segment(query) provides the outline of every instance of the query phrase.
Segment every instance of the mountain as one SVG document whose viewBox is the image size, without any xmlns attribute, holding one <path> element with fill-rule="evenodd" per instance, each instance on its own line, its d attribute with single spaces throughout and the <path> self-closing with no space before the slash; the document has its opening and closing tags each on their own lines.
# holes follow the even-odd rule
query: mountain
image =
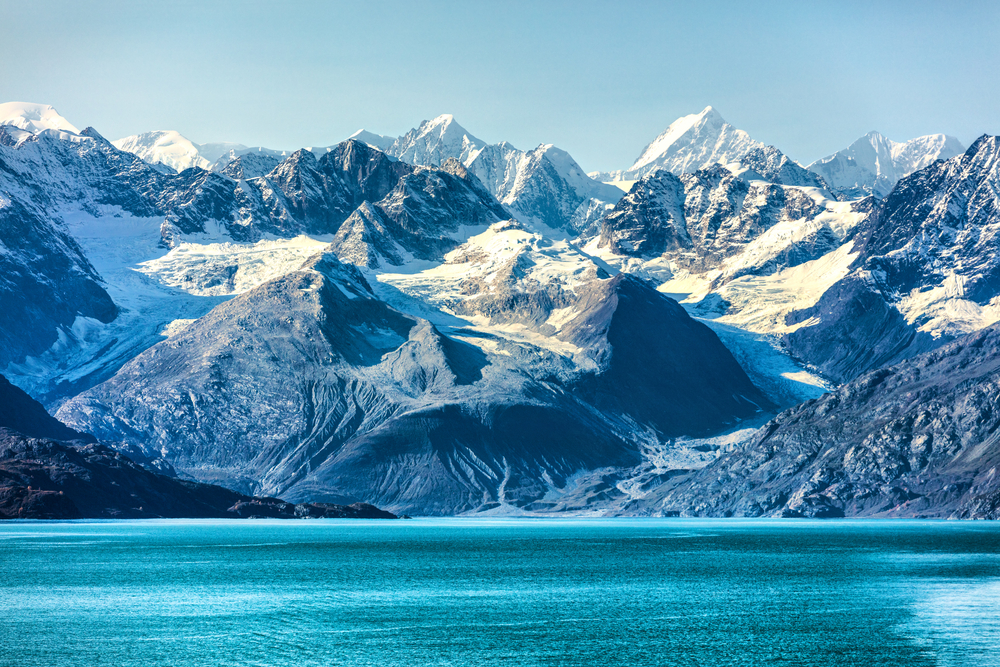
<svg viewBox="0 0 1000 667">
<path fill-rule="evenodd" d="M 253 515 L 285 518 L 330 516 L 338 517 L 396 518 L 390 514 L 368 505 L 343 506 L 329 505 L 293 505 L 277 499 L 251 497 L 219 487 L 186 481 L 149 471 L 115 449 L 95 442 L 93 436 L 73 430 L 49 415 L 43 407 L 0 375 L 0 519 L 151 518 L 234 518 Z"/>
<path fill-rule="evenodd" d="M 0 103 L 0 126 L 11 126 L 28 133 L 35 134 L 48 130 L 78 134 L 79 130 L 57 112 L 52 106 L 39 104 L 20 102 Z"/>
<path fill-rule="evenodd" d="M 737 163 L 752 150 L 764 148 L 764 144 L 753 140 L 747 133 L 728 124 L 713 107 L 708 106 L 699 113 L 684 116 L 671 123 L 667 129 L 647 145 L 631 167 L 622 171 L 591 174 L 600 181 L 634 181 L 659 168 L 677 174 L 692 173 L 715 164 Z"/>
<path fill-rule="evenodd" d="M 639 511 L 697 516 L 747 516 L 1000 518 L 1000 481 L 994 473 L 1000 462 L 1000 410 L 1000 326 L 993 325 L 943 347 L 888 368 L 872 371 L 828 394 L 784 412 L 760 430 L 748 444 L 724 455 L 708 466 L 666 486 L 640 503 Z"/>
<path fill-rule="evenodd" d="M 376 134 L 363 129 L 361 129 L 348 137 L 348 140 L 356 140 L 367 144 L 384 152 L 389 151 L 393 144 L 398 138 L 389 136 Z"/>
<path fill-rule="evenodd" d="M 0 368 L 31 355 L 40 353 L 59 341 L 61 330 L 71 328 L 80 317 L 107 323 L 116 318 L 118 311 L 100 277 L 77 243 L 64 227 L 50 219 L 47 210 L 61 200 L 56 191 L 38 192 L 33 186 L 53 163 L 39 158 L 45 147 L 61 148 L 80 146 L 79 142 L 62 142 L 50 136 L 32 135 L 24 140 L 25 150 L 14 150 L 0 140 L 0 180 L 3 184 L 0 196 L 0 333 Z M 0 126 L 0 137 L 11 137 L 5 126 Z"/>
<path fill-rule="evenodd" d="M 485 185 L 490 194 L 506 206 L 520 220 L 528 224 L 541 224 L 553 229 L 564 229 L 574 234 L 589 229 L 622 195 L 618 188 L 600 183 L 590 178 L 569 154 L 551 145 L 542 145 L 530 151 L 522 151 L 507 143 L 487 144 L 469 133 L 449 115 L 443 115 L 425 122 L 388 145 L 386 153 L 404 162 L 427 166 L 437 166 L 452 158 L 459 161 Z M 362 137 L 370 145 L 380 147 L 389 142 L 389 138 L 360 131 L 355 136 Z"/>
<path fill-rule="evenodd" d="M 438 326 L 387 305 L 358 270 L 327 253 L 311 259 L 300 270 L 272 280 L 222 304 L 178 334 L 140 354 L 111 379 L 63 404 L 58 416 L 103 438 L 150 444 L 183 473 L 249 492 L 336 502 L 362 500 L 407 513 L 440 514 L 531 504 L 580 469 L 636 464 L 641 458 L 640 444 L 652 438 L 716 429 L 770 407 L 716 337 L 669 299 L 634 278 L 592 275 L 553 303 L 549 288 L 511 272 L 505 297 L 497 289 L 477 291 L 466 281 L 470 312 L 493 313 L 499 322 L 546 322 L 560 314 L 564 320 L 551 344 L 545 346 L 478 327 L 453 327 L 447 335 Z M 464 254 L 464 263 L 480 261 Z"/>
<path fill-rule="evenodd" d="M 292 151 L 279 150 L 260 147 L 248 147 L 238 143 L 222 142 L 199 144 L 193 142 L 175 131 L 152 131 L 119 139 L 112 142 L 117 149 L 134 154 L 150 164 L 164 166 L 175 172 L 180 172 L 193 167 L 215 171 L 222 171 L 237 158 L 243 156 L 255 156 L 257 164 L 264 161 L 276 164 L 290 155 Z M 329 151 L 330 147 L 306 148 L 319 157 Z M 258 176 L 267 172 L 260 172 Z"/>
<path fill-rule="evenodd" d="M 198 146 L 175 131 L 153 131 L 116 140 L 112 142 L 116 148 L 136 155 L 147 162 L 154 164 L 159 163 L 167 166 L 178 172 L 192 167 L 209 168 L 212 162 L 201 156 Z"/>
<path fill-rule="evenodd" d="M 64 440 L 77 440 L 85 442 L 94 442 L 94 438 L 88 434 L 82 433 L 70 428 L 50 415 L 44 407 L 19 388 L 12 385 L 4 376 L 0 375 L 0 427 L 15 431 L 28 437 Z"/>
<path fill-rule="evenodd" d="M 744 275 L 768 275 L 818 258 L 834 250 L 844 243 L 852 228 L 844 213 L 844 207 L 823 197 L 819 191 L 784 186 L 748 178 L 746 171 L 739 175 L 718 164 L 691 174 L 676 175 L 666 169 L 658 169 L 641 178 L 601 221 L 596 245 L 587 246 L 610 260 L 617 256 L 653 261 L 663 279 L 669 280 L 676 275 L 691 274 L 703 276 L 713 289 Z M 632 270 L 642 271 L 642 264 L 633 264 Z"/>
<path fill-rule="evenodd" d="M 870 132 L 843 150 L 821 159 L 808 166 L 809 170 L 819 174 L 836 191 L 849 198 L 858 198 L 870 195 L 882 198 L 888 194 L 900 179 L 929 165 L 939 159 L 947 159 L 964 153 L 965 149 L 957 139 L 943 134 L 922 136 L 903 143 L 891 141 L 877 132 Z"/>
<path fill-rule="evenodd" d="M 814 364 L 829 377 L 843 382 L 867 371 L 925 351 L 965 333 L 980 329 L 1000 319 L 1000 262 L 994 249 L 1000 224 L 1000 139 L 983 135 L 962 155 L 936 162 L 900 180 L 890 194 L 870 212 L 855 240 L 856 256 L 847 275 L 829 288 L 814 307 L 789 314 L 789 324 L 802 324 L 784 337 L 792 353 Z"/>
<path fill-rule="evenodd" d="M 438 258 L 461 243 L 470 226 L 482 228 L 510 216 L 460 164 L 441 170 L 410 166 L 356 141 L 346 142 L 317 158 L 308 150 L 296 152 L 259 177 L 273 162 L 269 155 L 243 154 L 226 174 L 193 169 L 167 174 L 130 153 L 119 150 L 90 127 L 77 135 L 43 133 L 12 137 L 16 129 L 0 125 L 0 220 L 0 240 L 8 251 L 0 255 L 7 279 L 0 286 L 5 309 L 0 318 L 0 368 L 20 385 L 51 403 L 104 379 L 128 359 L 160 339 L 172 322 L 199 318 L 230 292 L 206 287 L 239 283 L 238 267 L 212 262 L 219 272 L 197 275 L 198 293 L 178 289 L 172 278 L 144 279 L 156 265 L 145 264 L 186 243 L 256 243 L 265 238 L 290 240 L 286 246 L 301 264 L 294 238 L 302 234 L 335 235 L 355 210 L 364 205 L 378 210 L 391 230 L 394 262 Z M 279 269 L 263 269 L 266 277 Z"/>
<path fill-rule="evenodd" d="M 521 151 L 505 143 L 483 147 L 467 167 L 500 202 L 508 206 L 518 219 L 530 224 L 542 224 L 554 229 L 566 229 L 572 232 L 581 232 L 589 229 L 623 195 L 618 188 L 595 181 L 587 176 L 569 154 L 551 145 L 543 145 L 531 151 Z"/>
<path fill-rule="evenodd" d="M 347 506 L 320 503 L 294 504 L 274 498 L 251 497 L 219 486 L 198 483 L 157 474 L 140 466 L 123 454 L 105 445 L 94 443 L 77 445 L 48 439 L 27 437 L 15 431 L 0 426 L 0 519 L 69 520 L 78 519 L 195 518 L 363 518 L 393 519 L 395 515 L 362 502 Z"/>
<path fill-rule="evenodd" d="M 454 120 L 453 115 L 445 114 L 431 120 L 425 121 L 396 140 L 386 149 L 386 153 L 400 160 L 414 165 L 439 166 L 449 158 L 455 158 L 467 167 L 486 143 L 472 135 Z"/>
</svg>

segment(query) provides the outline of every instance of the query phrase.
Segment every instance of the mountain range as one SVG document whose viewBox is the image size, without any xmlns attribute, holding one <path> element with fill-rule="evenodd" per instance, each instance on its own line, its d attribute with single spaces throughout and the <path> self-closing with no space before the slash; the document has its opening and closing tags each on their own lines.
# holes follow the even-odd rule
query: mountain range
<svg viewBox="0 0 1000 667">
<path fill-rule="evenodd" d="M 891 473 L 847 466 L 844 452 L 874 451 L 873 431 L 832 425 L 813 413 L 834 400 L 842 415 L 946 409 L 963 425 L 972 385 L 992 382 L 984 373 L 956 386 L 941 353 L 985 369 L 993 338 L 984 334 L 1000 317 L 1000 279 L 996 274 L 998 138 L 985 136 L 966 150 L 942 134 L 896 145 L 875 134 L 808 168 L 726 123 L 712 107 L 673 122 L 626 171 L 587 175 L 567 153 L 547 143 L 528 151 L 475 138 L 448 114 L 422 123 L 399 138 L 361 131 L 335 146 L 282 151 L 227 144 L 196 145 L 174 132 L 153 132 L 109 143 L 94 128 L 79 130 L 47 106 L 0 104 L 0 305 L 0 372 L 41 401 L 69 427 L 128 457 L 248 496 L 279 496 L 293 502 L 370 503 L 406 514 L 601 512 L 630 514 L 987 516 L 993 491 L 981 476 L 992 450 L 988 418 L 959 447 L 943 446 Z M 783 457 L 816 456 L 806 424 L 821 424 L 832 434 L 825 486 L 775 476 Z M 918 385 L 921 404 L 879 402 L 859 387 L 891 366 L 900 397 Z M 922 479 L 962 479 L 962 492 Z M 893 441 L 892 452 L 901 452 L 914 435 Z"/>
</svg>

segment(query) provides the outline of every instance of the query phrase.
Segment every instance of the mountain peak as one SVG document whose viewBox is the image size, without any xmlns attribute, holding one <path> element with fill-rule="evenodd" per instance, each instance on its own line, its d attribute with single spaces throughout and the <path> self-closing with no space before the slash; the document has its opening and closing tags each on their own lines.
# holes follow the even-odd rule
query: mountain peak
<svg viewBox="0 0 1000 667">
<path fill-rule="evenodd" d="M 61 115 L 50 105 L 22 102 L 8 102 L 0 105 L 0 125 L 12 125 L 20 129 L 36 134 L 44 130 L 54 130 L 79 134 L 79 130 Z"/>
<path fill-rule="evenodd" d="M 713 106 L 707 106 L 701 112 L 684 116 L 671 123 L 668 128 L 648 145 L 633 165 L 626 172 L 627 180 L 635 180 L 656 168 L 665 168 L 675 173 L 692 173 L 711 164 L 737 162 L 750 151 L 763 145 L 755 141 L 745 132 L 730 126 Z"/>
<path fill-rule="evenodd" d="M 424 121 L 418 126 L 397 139 L 393 143 L 385 152 L 407 163 L 426 166 L 438 166 L 448 157 L 455 157 L 467 166 L 485 146 L 485 142 L 472 135 L 454 120 L 452 114 L 442 114 L 433 119 Z"/>
<path fill-rule="evenodd" d="M 876 131 L 871 131 L 855 141 L 847 148 L 816 161 L 806 168 L 818 174 L 837 192 L 849 197 L 860 197 L 872 194 L 880 198 L 888 194 L 899 180 L 939 159 L 947 159 L 963 153 L 965 149 L 957 139 L 943 134 L 924 135 L 905 142 L 897 142 Z"/>
<path fill-rule="evenodd" d="M 199 146 L 174 130 L 157 130 L 126 137 L 110 142 L 120 150 L 131 153 L 152 164 L 161 163 L 179 172 L 194 166 L 208 169 L 211 163 L 201 155 Z"/>
</svg>

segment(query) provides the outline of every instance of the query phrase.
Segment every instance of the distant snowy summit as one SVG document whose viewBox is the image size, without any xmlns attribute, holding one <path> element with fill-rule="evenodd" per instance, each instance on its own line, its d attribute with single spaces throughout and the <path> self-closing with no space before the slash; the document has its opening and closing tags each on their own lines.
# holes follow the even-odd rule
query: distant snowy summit
<svg viewBox="0 0 1000 667">
<path fill-rule="evenodd" d="M 671 123 L 668 128 L 647 145 L 631 167 L 627 169 L 609 172 L 594 172 L 589 175 L 603 182 L 634 182 L 657 168 L 662 168 L 675 174 L 692 173 L 715 164 L 737 163 L 754 149 L 765 148 L 765 145 L 752 139 L 745 131 L 737 129 L 725 121 L 715 108 L 708 106 L 699 113 L 684 116 Z"/>
<path fill-rule="evenodd" d="M 589 176 L 627 191 L 639 180 L 657 170 L 663 170 L 678 176 L 697 172 L 718 165 L 724 166 L 731 172 L 749 180 L 761 180 L 782 185 L 815 187 L 826 190 L 827 186 L 821 177 L 810 172 L 773 146 L 768 146 L 751 138 L 749 134 L 728 124 L 715 108 L 708 106 L 699 113 L 679 118 L 649 144 L 645 148 L 632 166 L 627 169 L 609 172 L 592 172 Z"/>
<path fill-rule="evenodd" d="M 488 144 L 462 127 L 450 113 L 425 121 L 396 139 L 361 129 L 349 138 L 362 141 L 401 161 L 435 168 L 450 159 L 458 160 L 483 183 L 493 196 L 512 211 L 520 221 L 530 224 L 541 224 L 553 229 L 567 229 L 579 232 L 590 227 L 622 197 L 622 191 L 590 178 L 568 153 L 550 144 L 542 144 L 530 151 L 520 150 L 507 142 Z"/>
<path fill-rule="evenodd" d="M 873 195 L 881 198 L 888 194 L 899 180 L 939 159 L 948 159 L 966 151 L 956 138 L 941 134 L 922 136 L 903 143 L 893 142 L 877 132 L 871 132 L 844 149 L 804 167 L 772 147 L 755 140 L 746 132 L 727 123 L 715 108 L 708 106 L 699 113 L 681 117 L 647 145 L 631 167 L 623 170 L 589 173 L 591 177 L 605 183 L 612 183 L 627 191 L 637 180 L 657 169 L 663 169 L 677 175 L 690 174 L 718 163 L 737 173 L 749 172 L 751 178 L 760 175 L 766 180 L 787 185 L 818 185 L 843 198 L 852 199 Z M 774 180 L 775 166 L 783 172 L 782 178 Z M 810 172 L 823 180 L 809 176 Z"/>
<path fill-rule="evenodd" d="M 0 125 L 11 126 L 30 133 L 35 134 L 48 130 L 77 134 L 81 131 L 59 114 L 52 106 L 48 105 L 20 102 L 0 103 Z"/>
<path fill-rule="evenodd" d="M 198 167 L 208 170 L 222 157 L 231 152 L 238 154 L 251 150 L 242 144 L 222 142 L 200 145 L 191 141 L 176 131 L 152 131 L 119 139 L 112 142 L 118 149 L 132 153 L 152 164 L 161 163 L 179 172 L 192 167 Z"/>
<path fill-rule="evenodd" d="M 884 198 L 901 179 L 939 159 L 947 159 L 963 153 L 967 150 L 956 138 L 942 134 L 926 135 L 902 143 L 894 142 L 874 130 L 856 141 L 847 148 L 814 162 L 807 168 L 822 176 L 829 185 L 850 199 L 871 195 Z"/>
</svg>

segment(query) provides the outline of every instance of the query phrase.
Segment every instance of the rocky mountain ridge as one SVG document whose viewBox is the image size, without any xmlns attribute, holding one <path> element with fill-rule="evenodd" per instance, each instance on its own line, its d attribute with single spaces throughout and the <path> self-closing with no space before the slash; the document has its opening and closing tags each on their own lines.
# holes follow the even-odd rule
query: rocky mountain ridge
<svg viewBox="0 0 1000 667">
<path fill-rule="evenodd" d="M 583 174 L 571 157 L 549 145 L 529 151 L 479 141 L 447 116 L 427 122 L 398 140 L 363 132 L 335 147 L 284 154 L 232 148 L 211 167 L 174 171 L 117 149 L 91 128 L 77 132 L 46 110 L 17 110 L 23 125 L 0 125 L 0 208 L 12 245 L 34 228 L 14 257 L 23 278 L 65 311 L 34 319 L 35 343 L 24 337 L 19 310 L 0 328 L 14 351 L 4 371 L 79 428 L 94 432 L 141 465 L 226 484 L 238 492 L 288 495 L 292 500 L 371 501 L 409 513 L 647 512 L 690 472 L 754 439 L 753 428 L 778 411 L 885 364 L 900 362 L 996 322 L 992 251 L 997 216 L 995 141 L 985 136 L 963 156 L 933 163 L 901 180 L 888 197 L 849 200 L 773 147 L 751 144 L 689 173 L 657 164 L 622 196 Z M 658 153 L 683 166 L 710 148 L 712 123 L 694 120 Z M 12 304 L 58 306 L 7 283 L 0 292 Z M 379 145 L 429 164 L 417 166 L 379 149 Z M 93 309 L 104 296 L 110 307 L 100 319 Z M 717 132 L 741 145 L 732 127 Z M 706 507 L 729 511 L 706 495 Z"/>
</svg>

